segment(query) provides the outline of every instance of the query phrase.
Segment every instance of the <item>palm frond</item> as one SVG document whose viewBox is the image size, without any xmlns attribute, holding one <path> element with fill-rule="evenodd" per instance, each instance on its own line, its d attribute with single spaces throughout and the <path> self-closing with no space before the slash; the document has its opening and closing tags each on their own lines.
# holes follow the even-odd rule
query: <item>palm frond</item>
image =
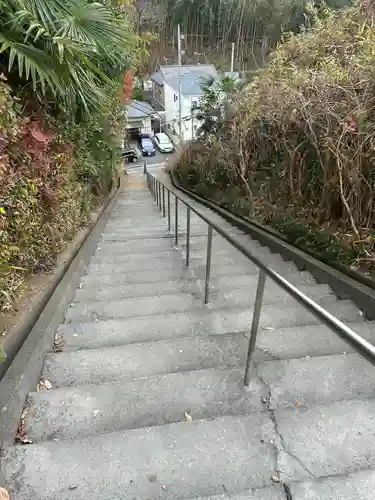
<svg viewBox="0 0 375 500">
<path fill-rule="evenodd" d="M 50 92 L 59 96 L 69 106 L 81 106 L 88 111 L 93 106 L 97 108 L 104 99 L 100 88 L 108 83 L 111 76 L 120 74 L 129 64 L 130 53 L 136 42 L 136 37 L 126 20 L 118 18 L 111 9 L 99 3 L 92 3 L 88 0 L 11 0 L 5 4 L 4 0 L 0 0 L 0 8 L 4 14 L 0 22 L 0 53 L 8 57 L 8 69 L 10 73 L 17 70 L 19 77 L 32 83 L 33 89 L 43 93 Z"/>
</svg>

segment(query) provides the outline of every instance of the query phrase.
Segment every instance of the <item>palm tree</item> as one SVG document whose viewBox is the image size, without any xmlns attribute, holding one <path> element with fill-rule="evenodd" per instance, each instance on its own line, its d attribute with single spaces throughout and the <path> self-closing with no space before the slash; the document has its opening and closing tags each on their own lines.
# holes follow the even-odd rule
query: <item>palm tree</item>
<svg viewBox="0 0 375 500">
<path fill-rule="evenodd" d="M 32 89 L 36 95 L 53 98 L 70 110 L 81 108 L 88 110 L 101 104 L 105 98 L 103 88 L 129 68 L 136 53 L 137 38 L 125 17 L 119 15 L 109 6 L 84 0 L 0 0 L 0 71 L 6 75 L 12 86 L 25 86 Z"/>
</svg>

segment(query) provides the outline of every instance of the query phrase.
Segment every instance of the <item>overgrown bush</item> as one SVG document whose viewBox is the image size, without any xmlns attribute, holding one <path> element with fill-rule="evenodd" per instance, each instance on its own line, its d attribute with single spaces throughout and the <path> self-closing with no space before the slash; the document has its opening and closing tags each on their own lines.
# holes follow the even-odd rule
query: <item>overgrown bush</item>
<svg viewBox="0 0 375 500">
<path fill-rule="evenodd" d="M 274 226 L 296 244 L 318 253 L 325 259 L 367 269 L 374 263 L 375 197 L 375 29 L 358 6 L 340 12 L 320 11 L 312 30 L 285 39 L 274 54 L 270 63 L 239 97 L 233 119 L 221 123 L 219 135 L 206 137 L 204 144 L 196 144 L 180 158 L 176 168 L 182 182 L 208 194 L 243 214 L 250 215 Z"/>
<path fill-rule="evenodd" d="M 101 123 L 102 114 L 92 113 L 90 118 L 75 126 L 67 116 L 59 115 L 59 121 L 40 110 L 31 117 L 22 112 L 19 101 L 13 98 L 6 83 L 3 79 L 0 83 L 0 312 L 9 308 L 30 274 L 51 269 L 57 255 L 63 248 L 65 244 L 87 220 L 88 212 L 110 191 L 113 174 L 113 154 L 116 144 L 108 126 Z M 118 109 L 112 104 L 114 116 Z"/>
</svg>

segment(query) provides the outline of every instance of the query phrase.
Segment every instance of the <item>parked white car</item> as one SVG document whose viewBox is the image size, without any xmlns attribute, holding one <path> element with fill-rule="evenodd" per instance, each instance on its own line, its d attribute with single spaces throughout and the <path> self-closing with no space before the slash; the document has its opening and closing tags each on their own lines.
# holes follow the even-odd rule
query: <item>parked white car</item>
<svg viewBox="0 0 375 500">
<path fill-rule="evenodd" d="M 156 133 L 154 137 L 154 142 L 157 147 L 160 151 L 161 152 L 169 153 L 174 151 L 174 147 L 171 141 L 168 136 L 164 133 Z"/>
</svg>

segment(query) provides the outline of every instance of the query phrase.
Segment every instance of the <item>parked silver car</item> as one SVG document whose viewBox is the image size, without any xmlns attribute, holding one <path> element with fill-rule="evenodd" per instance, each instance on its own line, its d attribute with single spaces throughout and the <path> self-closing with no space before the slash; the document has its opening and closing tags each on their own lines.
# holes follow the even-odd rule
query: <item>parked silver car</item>
<svg viewBox="0 0 375 500">
<path fill-rule="evenodd" d="M 154 137 L 154 142 L 156 146 L 160 151 L 161 152 L 169 153 L 174 151 L 174 147 L 171 141 L 168 136 L 164 133 L 156 133 Z"/>
</svg>

